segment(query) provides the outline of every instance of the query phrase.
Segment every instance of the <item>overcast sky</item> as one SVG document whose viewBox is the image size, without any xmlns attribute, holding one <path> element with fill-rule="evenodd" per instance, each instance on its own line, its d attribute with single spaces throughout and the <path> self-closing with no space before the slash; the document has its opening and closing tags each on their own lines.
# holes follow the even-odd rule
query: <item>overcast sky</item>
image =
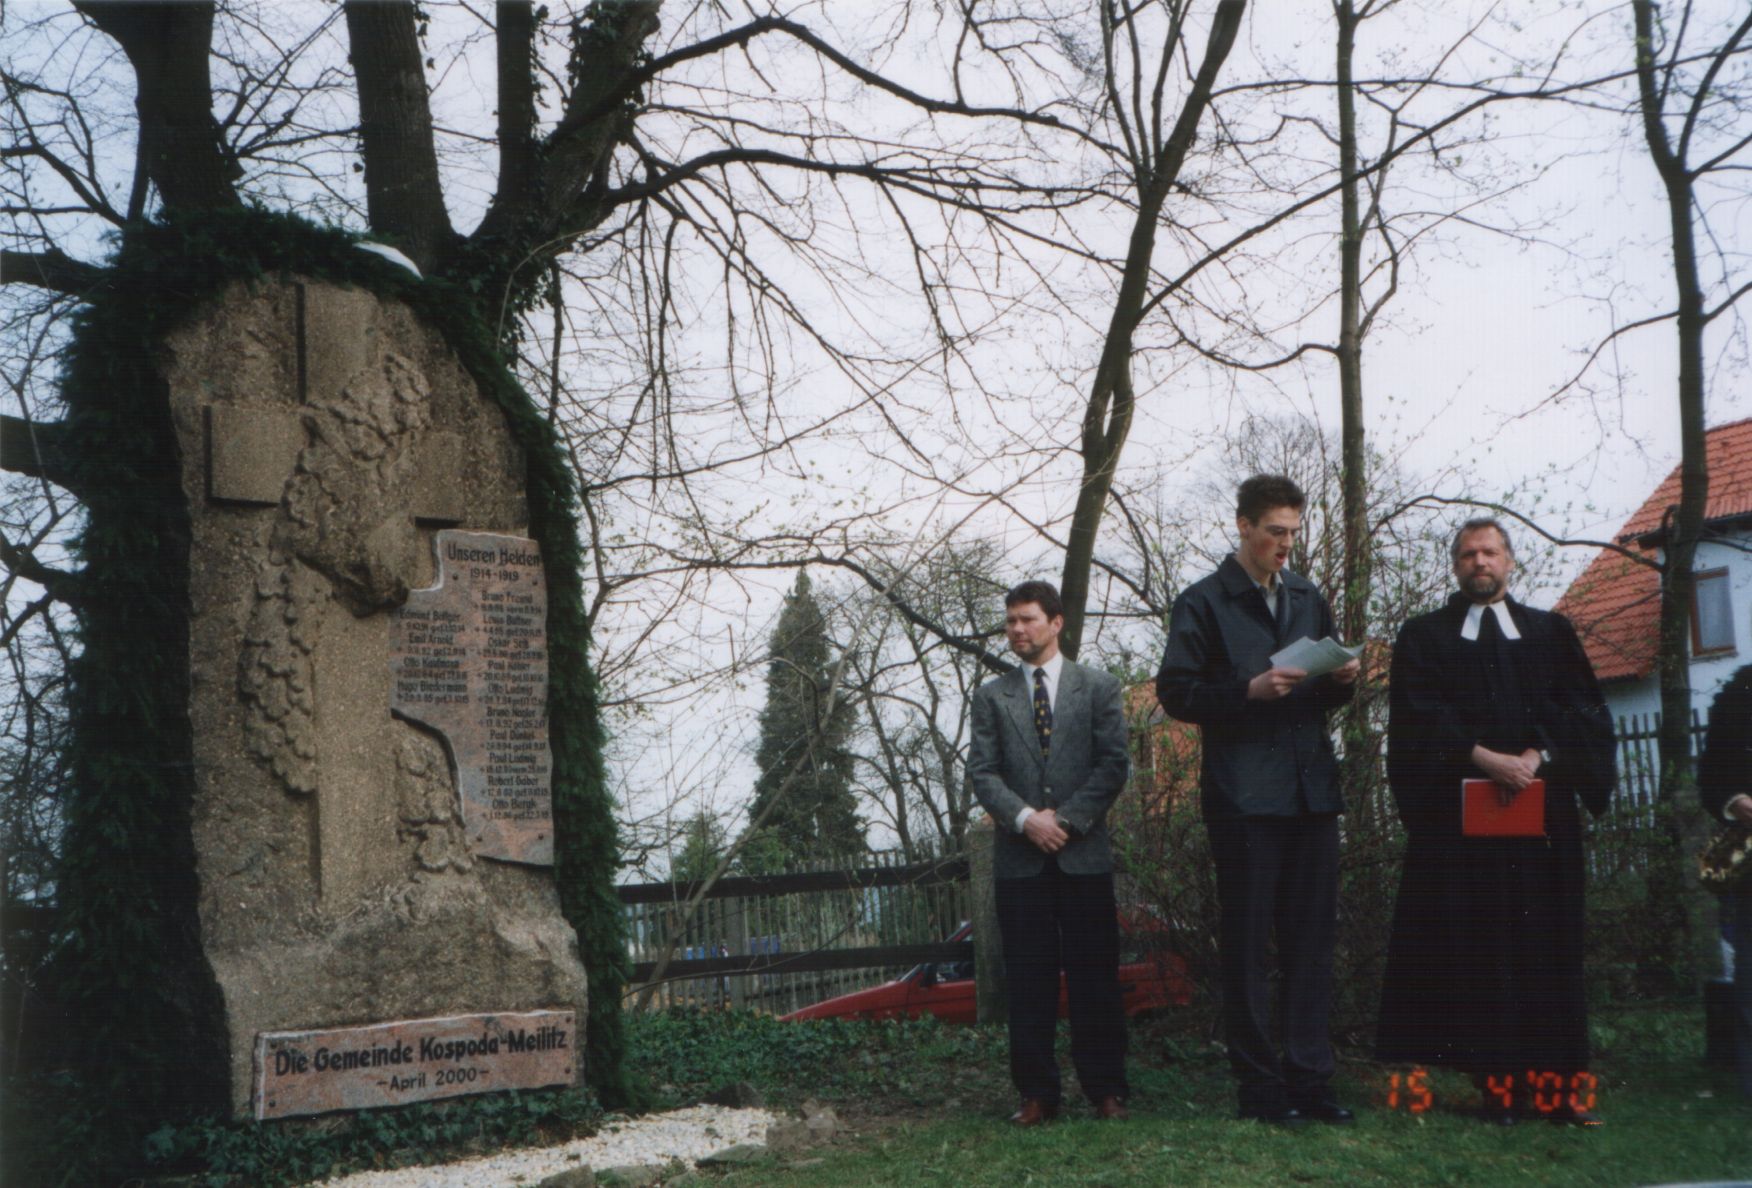
<svg viewBox="0 0 1752 1188">
<path fill-rule="evenodd" d="M 1558 535 L 1594 539 L 1609 536 L 1678 460 L 1673 328 L 1665 322 L 1626 335 L 1585 369 L 1584 361 L 1615 327 L 1673 306 L 1666 203 L 1634 120 L 1620 107 L 1632 93 L 1622 86 L 1584 104 L 1520 103 L 1492 109 L 1487 142 L 1454 150 L 1450 173 L 1409 165 L 1396 175 L 1386 197 L 1389 210 L 1446 209 L 1477 198 L 1465 219 L 1420 242 L 1402 270 L 1399 292 L 1368 344 L 1365 371 L 1370 442 L 1394 458 L 1414 487 L 1442 495 L 1508 500 Z M 1165 352 L 1139 360 L 1141 406 L 1126 457 L 1129 476 L 1164 474 L 1171 502 L 1209 485 L 1228 437 L 1252 415 L 1305 415 L 1335 435 L 1339 425 L 1336 369 L 1325 355 L 1263 375 L 1235 374 Z M 1515 53 L 1536 61 L 1562 38 L 1571 40 L 1558 80 L 1576 79 L 1628 63 L 1628 8 L 1604 4 L 1558 10 L 1549 5 L 1409 4 L 1364 29 L 1356 72 L 1359 77 L 1399 75 L 1428 63 L 1467 26 L 1479 33 L 1446 64 L 1451 78 L 1511 73 Z M 1015 403 L 962 409 L 955 428 L 976 442 L 1024 427 L 1069 442 L 1105 316 L 1101 283 L 1086 278 L 1086 324 L 1063 314 L 1035 317 L 1022 308 L 985 330 L 985 378 Z M 1043 521 L 1061 528 L 1075 494 L 1075 460 L 1064 456 L 1019 478 L 1037 459 L 1007 454 L 974 489 L 1004 489 L 1023 519 L 987 506 L 967 526 L 1007 541 L 1044 576 L 1056 577 L 1061 559 L 1030 527 Z M 1255 7 L 1222 80 L 1231 87 L 1288 75 L 1330 78 L 1327 4 L 1306 2 Z M 698 749 L 681 747 L 700 804 L 735 805 L 752 777 L 748 761 L 762 689 L 757 677 L 700 694 L 687 716 L 704 706 L 723 771 L 706 779 Z M 1247 275 L 1248 297 L 1294 307 L 1333 265 L 1330 232 L 1304 222 L 1278 236 Z M 817 441 L 805 501 L 904 488 L 906 481 L 845 439 Z M 1748 415 L 1743 328 L 1726 318 L 1711 335 L 1710 424 Z M 757 640 L 776 614 L 785 575 L 740 582 L 723 617 Z M 1752 205 L 1711 195 L 1712 231 L 1730 266 L 1743 266 L 1752 234 Z M 1550 605 L 1592 551 L 1560 551 L 1542 588 L 1522 591 L 1537 605 Z M 1336 339 L 1336 308 L 1329 302 L 1305 321 L 1284 327 L 1277 343 Z M 910 507 L 897 522 L 943 524 L 968 512 L 971 497 Z M 1122 212 L 1109 212 L 1110 226 L 1084 225 L 1088 240 L 1112 242 L 1129 228 Z M 624 771 L 638 785 L 674 756 L 647 752 Z M 1422 101 L 1424 118 L 1466 98 L 1438 90 Z M 1727 0 L 1702 7 L 1712 21 L 1738 16 L 1740 6 Z M 1205 501 L 1209 532 L 1224 532 L 1225 507 Z M 910 59 L 921 80 L 932 79 L 928 47 Z M 1259 105 L 1238 99 L 1231 110 L 1258 122 Z M 1381 133 L 1378 118 L 1365 129 L 1364 156 Z M 779 477 L 763 471 L 756 485 L 783 490 Z M 906 56 L 871 44 L 871 60 Z M 945 459 L 961 447 L 950 435 L 939 444 Z M 1165 245 L 1158 264 L 1173 273 L 1172 249 Z M 858 46 L 860 29 L 841 29 L 846 45 Z M 1336 202 L 1313 217 L 1335 218 Z M 672 748 L 676 734 L 654 731 Z"/>
<path fill-rule="evenodd" d="M 1408 162 L 1391 174 L 1385 209 L 1400 216 L 1465 209 L 1407 256 L 1396 297 L 1366 346 L 1365 387 L 1371 440 L 1419 490 L 1513 500 L 1555 533 L 1597 538 L 1613 531 L 1678 459 L 1673 331 L 1665 322 L 1623 337 L 1585 373 L 1581 363 L 1615 326 L 1672 306 L 1664 201 L 1621 86 L 1582 103 L 1508 103 L 1462 126 L 1440 167 Z M 1070 445 L 1111 300 L 1112 272 L 1045 251 L 1027 260 L 971 254 L 950 279 L 978 278 L 980 293 L 962 292 L 967 365 L 870 368 L 857 380 L 882 387 L 882 414 L 798 332 L 779 333 L 771 393 L 758 392 L 747 353 L 725 357 L 730 330 L 747 333 L 746 311 L 713 285 L 710 255 L 685 256 L 699 278 L 677 295 L 673 356 L 692 457 L 721 457 L 744 447 L 751 432 L 833 418 L 780 456 L 728 468 L 693 493 L 707 529 L 735 524 L 750 535 L 835 525 L 915 551 L 951 530 L 1008 542 L 1017 568 L 1056 578 L 1062 559 L 1034 526 L 1062 532 L 1079 473 Z M 752 783 L 753 724 L 764 694 L 760 650 L 790 573 L 727 577 L 675 614 L 655 584 L 636 589 L 604 618 L 600 652 L 612 671 L 610 694 L 637 703 L 616 719 L 616 773 L 639 812 L 708 807 L 734 818 Z M 1216 368 L 1156 336 L 1135 364 L 1142 397 L 1120 484 L 1162 481 L 1165 499 L 1220 538 L 1226 509 L 1200 492 L 1217 482 L 1225 442 L 1250 416 L 1304 416 L 1337 434 L 1337 374 L 1326 354 L 1260 374 Z M 1628 64 L 1629 7 L 1620 4 L 1404 0 L 1362 31 L 1356 75 L 1392 78 L 1441 66 L 1448 81 L 1515 76 L 1517 57 L 1538 64 L 1568 42 L 1558 79 L 1578 79 Z M 909 287 L 914 268 L 885 201 L 852 187 L 805 205 L 801 184 L 775 177 L 765 214 L 842 267 L 827 281 L 776 249 L 769 266 L 828 333 L 903 357 L 930 339 Z M 1243 266 L 1196 286 L 1211 303 L 1245 304 L 1271 338 L 1236 350 L 1257 359 L 1336 335 L 1336 307 L 1324 295 L 1334 274 L 1336 200 L 1260 239 Z M 1330 6 L 1322 0 L 1256 2 L 1221 79 L 1224 126 L 1237 137 L 1287 115 L 1331 124 L 1330 91 L 1267 92 L 1250 88 L 1266 80 L 1330 78 Z M 900 140 L 923 129 L 915 113 L 883 100 L 774 37 L 749 51 L 690 62 L 652 92 L 661 101 L 736 94 L 749 123 L 797 115 L 765 91 L 820 87 L 836 126 Z M 464 52 L 440 55 L 435 99 L 454 221 L 471 228 L 491 190 L 492 49 L 469 8 L 433 4 L 435 39 L 470 38 Z M 867 3 L 802 4 L 793 14 L 859 59 L 929 94 L 947 95 L 953 31 L 923 6 L 901 27 Z M 580 403 L 609 425 L 635 405 L 644 377 L 613 332 L 623 310 L 591 304 L 597 292 L 574 287 L 568 379 Z M 1157 267 L 1172 276 L 1194 244 L 1276 201 L 1229 162 L 1194 161 L 1192 184 L 1222 199 L 1173 201 Z M 1710 341 L 1710 423 L 1751 414 L 1741 324 L 1723 318 Z M 253 9 L 288 38 L 331 22 L 302 67 L 312 76 L 346 52 L 335 8 L 288 2 Z M 616 532 L 661 539 L 681 522 L 666 494 L 626 488 L 610 511 Z M 1745 277 L 1752 207 L 1741 195 L 1707 195 L 1715 248 Z M 1291 124 L 1263 169 L 1306 179 L 1330 167 L 1331 148 L 1303 121 Z M 1066 21 L 1040 45 L 1031 86 L 1075 93 L 1079 27 Z M 1095 202 L 1066 217 L 1077 241 L 1112 254 L 1130 229 L 1124 210 Z M 84 87 L 125 111 L 131 102 L 94 40 L 72 68 Z M 669 4 L 658 50 L 698 38 L 711 9 Z M 67 61 L 76 19 L 68 16 L 31 46 L 14 37 L 8 53 Z M 1093 179 L 1099 164 L 1070 146 L 1048 145 L 1038 166 Z M 641 134 L 678 151 L 699 141 L 697 128 L 642 117 Z M 1432 87 L 1407 112 L 1428 121 L 1472 96 L 1461 88 Z M 969 69 L 959 76 L 971 102 L 1005 103 L 996 75 Z M 733 653 L 754 663 L 704 687 L 684 683 Z M 68 11 L 49 0 L 9 4 L 8 25 Z M 1706 0 L 1700 29 L 1739 16 L 1744 0 Z M 126 176 L 132 132 L 121 117 L 104 131 Z M 98 256 L 97 227 L 65 227 L 68 250 Z M 1364 158 L 1380 150 L 1381 111 L 1364 104 Z M 336 191 L 355 192 L 359 181 L 337 155 Z M 1574 549 L 1558 560 L 1559 573 L 1579 571 L 1589 554 Z M 1040 14 L 1074 10 L 1068 0 L 1029 0 Z M 945 118 L 928 129 L 952 138 L 962 127 Z M 1221 327 L 1189 311 L 1187 323 L 1214 334 Z M 1531 592 L 1537 605 L 1555 601 L 1556 588 Z"/>
</svg>

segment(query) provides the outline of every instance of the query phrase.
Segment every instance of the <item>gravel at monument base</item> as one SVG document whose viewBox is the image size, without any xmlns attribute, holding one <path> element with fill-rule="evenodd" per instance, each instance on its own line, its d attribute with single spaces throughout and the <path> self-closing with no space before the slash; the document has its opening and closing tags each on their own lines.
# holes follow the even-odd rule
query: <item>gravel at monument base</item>
<svg viewBox="0 0 1752 1188">
<path fill-rule="evenodd" d="M 656 1164 L 679 1160 L 692 1164 L 697 1159 L 739 1144 L 763 1142 L 768 1126 L 782 1117 L 772 1111 L 703 1105 L 606 1124 L 597 1135 L 552 1147 L 516 1150 L 450 1164 L 358 1173 L 324 1182 L 329 1185 L 355 1188 L 497 1188 L 520 1183 L 533 1185 L 546 1176 L 585 1164 L 599 1170 L 618 1166 Z"/>
</svg>

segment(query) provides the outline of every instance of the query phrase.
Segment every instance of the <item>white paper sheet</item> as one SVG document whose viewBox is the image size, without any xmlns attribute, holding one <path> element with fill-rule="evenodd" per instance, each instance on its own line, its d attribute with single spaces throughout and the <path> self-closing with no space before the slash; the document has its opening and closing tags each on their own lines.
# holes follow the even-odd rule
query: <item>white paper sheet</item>
<svg viewBox="0 0 1752 1188">
<path fill-rule="evenodd" d="M 1274 667 L 1305 669 L 1309 677 L 1319 676 L 1339 668 L 1360 656 L 1363 645 L 1345 646 L 1329 636 L 1319 642 L 1306 636 L 1271 656 L 1271 662 Z"/>
</svg>

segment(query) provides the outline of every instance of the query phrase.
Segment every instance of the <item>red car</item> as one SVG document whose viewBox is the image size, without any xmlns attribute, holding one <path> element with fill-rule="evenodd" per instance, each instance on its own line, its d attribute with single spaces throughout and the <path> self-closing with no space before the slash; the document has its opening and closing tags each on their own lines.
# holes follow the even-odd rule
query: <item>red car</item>
<svg viewBox="0 0 1752 1188">
<path fill-rule="evenodd" d="M 896 979 L 873 988 L 834 997 L 782 1016 L 783 1020 L 842 1018 L 883 1020 L 933 1015 L 947 1023 L 971 1024 L 976 1021 L 975 986 L 972 961 L 920 964 Z M 1182 958 L 1166 949 L 1166 936 L 1153 920 L 1135 921 L 1122 913 L 1120 982 L 1127 1016 L 1191 1003 L 1194 992 Z M 962 941 L 971 937 L 971 924 L 964 923 L 947 941 Z M 1067 997 L 1061 972 L 1059 1017 L 1068 1016 Z"/>
</svg>

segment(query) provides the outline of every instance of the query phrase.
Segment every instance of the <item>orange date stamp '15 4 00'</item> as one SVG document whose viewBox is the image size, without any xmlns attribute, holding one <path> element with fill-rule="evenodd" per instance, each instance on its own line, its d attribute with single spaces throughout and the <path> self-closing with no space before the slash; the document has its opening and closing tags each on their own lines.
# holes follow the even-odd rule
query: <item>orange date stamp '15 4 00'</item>
<svg viewBox="0 0 1752 1188">
<path fill-rule="evenodd" d="M 1486 1077 L 1483 1087 L 1487 1104 L 1502 1110 L 1521 1109 L 1529 1113 L 1548 1115 L 1570 1111 L 1593 1112 L 1598 1102 L 1599 1078 L 1588 1070 L 1565 1074 L 1552 1071 L 1529 1070 L 1520 1078 L 1512 1074 L 1494 1074 Z M 1391 1071 L 1378 1103 L 1390 1110 L 1404 1110 L 1412 1114 L 1423 1114 L 1436 1103 L 1428 1071 L 1420 1066 L 1405 1072 Z"/>
</svg>

